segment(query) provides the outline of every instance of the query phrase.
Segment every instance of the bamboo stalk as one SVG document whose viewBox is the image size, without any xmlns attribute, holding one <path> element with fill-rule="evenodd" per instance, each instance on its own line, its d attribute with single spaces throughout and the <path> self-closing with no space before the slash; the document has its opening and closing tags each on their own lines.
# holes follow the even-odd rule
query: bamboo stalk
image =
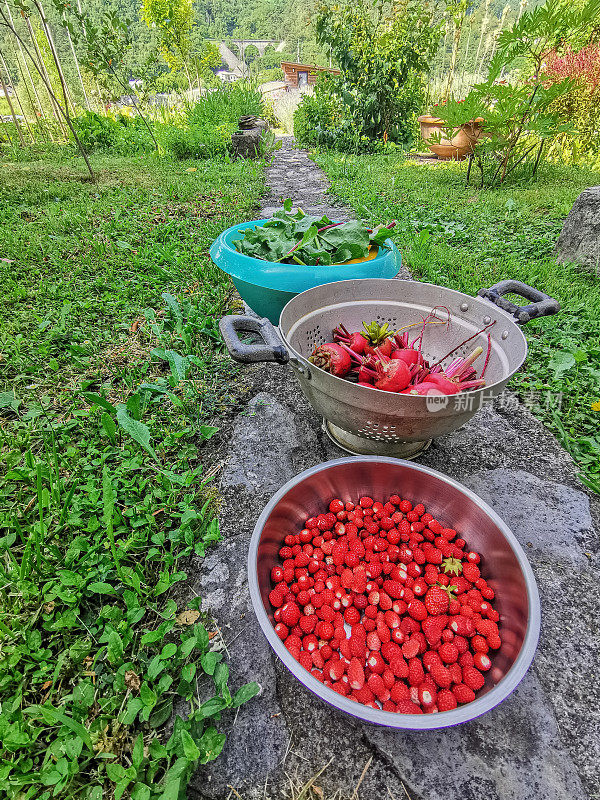
<svg viewBox="0 0 600 800">
<path fill-rule="evenodd" d="M 5 97 L 8 103 L 9 107 L 13 120 L 19 139 L 21 146 L 24 147 L 25 143 L 23 135 L 17 119 L 11 99 L 9 95 L 7 86 L 3 77 L 2 70 L 0 70 L 0 85 L 3 91 Z M 10 141 L 10 134 L 9 139 Z"/>
<path fill-rule="evenodd" d="M 34 141 L 34 136 L 18 93 L 11 78 L 10 73 L 2 52 L 0 50 L 0 61 L 8 80 L 8 87 L 11 88 L 17 101 L 20 110 L 33 144 Z"/>
<path fill-rule="evenodd" d="M 72 39 L 69 31 L 66 26 L 65 29 L 76 68 L 78 75 L 84 98 L 86 107 L 89 112 L 91 109 L 89 100 L 84 84 L 78 60 Z"/>
<path fill-rule="evenodd" d="M 41 52 L 29 17 L 24 15 L 27 27 L 40 68 L 37 68 L 35 61 L 31 59 L 34 66 L 38 71 L 47 91 L 53 114 L 58 123 L 65 138 L 69 138 L 63 122 L 58 105 L 51 89 L 52 86 L 49 73 Z"/>
<path fill-rule="evenodd" d="M 46 120 L 46 114 L 37 91 L 35 84 L 22 48 L 21 42 L 17 39 L 17 46 L 26 72 L 41 115 Z M 8 0 L 5 0 L 5 5 L 10 23 L 14 26 L 14 22 Z M 53 142 L 54 140 L 51 131 L 50 132 L 50 136 Z"/>
<path fill-rule="evenodd" d="M 44 9 L 40 0 L 33 0 L 35 6 L 39 13 L 42 24 L 58 74 L 62 92 L 63 94 L 67 111 L 69 102 L 74 113 L 75 106 L 63 72 L 61 63 L 45 13 Z"/>
<path fill-rule="evenodd" d="M 485 0 L 484 13 L 481 26 L 479 41 L 477 50 L 475 58 L 475 62 L 474 66 L 477 71 L 477 75 L 480 76 L 480 70 L 477 70 L 477 65 L 478 63 L 485 32 L 489 21 L 489 9 L 491 4 L 491 0 Z"/>
<path fill-rule="evenodd" d="M 9 24 L 8 20 L 0 6 L 0 17 L 13 35 L 20 40 L 26 53 L 43 81 L 50 96 L 62 114 L 68 127 L 71 132 L 88 170 L 91 178 L 93 182 L 98 182 L 94 173 L 86 151 L 69 116 L 68 108 L 64 109 L 61 107 L 54 93 L 51 85 L 43 70 L 45 68 L 36 62 L 32 55 L 20 36 L 19 32 L 15 29 L 14 25 Z"/>
</svg>

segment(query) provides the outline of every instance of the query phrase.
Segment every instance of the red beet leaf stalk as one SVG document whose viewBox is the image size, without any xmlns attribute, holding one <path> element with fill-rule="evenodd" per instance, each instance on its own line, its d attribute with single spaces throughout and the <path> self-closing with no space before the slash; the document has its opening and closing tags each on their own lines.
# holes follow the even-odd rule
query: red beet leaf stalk
<svg viewBox="0 0 600 800">
<path fill-rule="evenodd" d="M 362 354 L 368 342 L 366 336 L 359 332 L 350 333 L 344 325 L 340 324 L 333 332 L 334 341 L 338 343 L 342 343 L 358 354 Z"/>
</svg>

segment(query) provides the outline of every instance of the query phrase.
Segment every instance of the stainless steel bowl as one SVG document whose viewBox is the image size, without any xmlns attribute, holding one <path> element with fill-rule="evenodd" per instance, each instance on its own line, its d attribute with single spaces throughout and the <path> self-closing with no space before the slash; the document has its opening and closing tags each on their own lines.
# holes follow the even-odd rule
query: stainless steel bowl
<svg viewBox="0 0 600 800">
<path fill-rule="evenodd" d="M 243 362 L 274 361 L 291 364 L 302 389 L 312 406 L 325 420 L 326 430 L 336 443 L 347 451 L 359 454 L 409 457 L 417 454 L 433 438 L 455 430 L 469 420 L 483 404 L 502 392 L 507 383 L 524 361 L 527 353 L 527 342 L 519 326 L 534 317 L 557 313 L 559 304 L 542 293 L 517 281 L 505 281 L 481 292 L 483 297 L 474 297 L 432 284 L 396 279 L 363 279 L 336 282 L 319 286 L 298 294 L 283 308 L 277 333 L 268 321 L 239 316 L 225 316 L 219 325 L 231 357 Z M 444 367 L 457 355 L 465 356 L 477 346 L 488 347 L 487 333 L 477 333 L 490 323 L 491 349 L 484 388 L 455 395 L 430 397 L 396 394 L 358 385 L 332 375 L 314 366 L 307 360 L 316 346 L 331 340 L 333 329 L 341 322 L 350 330 L 360 330 L 364 321 L 387 322 L 392 330 L 421 321 L 435 306 L 443 306 L 450 311 L 450 331 L 443 325 L 428 325 L 423 340 L 423 355 L 432 362 L 444 359 L 451 347 L 472 338 L 450 357 L 442 361 Z M 535 302 L 525 306 L 516 306 L 504 297 L 505 293 L 517 293 Z M 242 331 L 252 331 L 263 340 L 262 344 L 246 344 L 238 338 Z M 483 362 L 482 356 L 475 365 L 480 373 Z"/>
<path fill-rule="evenodd" d="M 248 558 L 250 595 L 257 618 L 270 645 L 292 674 L 305 686 L 327 703 L 344 712 L 368 722 L 399 729 L 424 730 L 443 728 L 473 719 L 493 708 L 508 696 L 524 676 L 534 656 L 540 631 L 540 604 L 535 578 L 523 550 L 508 527 L 488 505 L 464 486 L 434 470 L 402 460 L 380 457 L 352 457 L 326 462 L 303 472 L 283 486 L 272 498 L 258 519 L 251 539 Z M 481 571 L 496 594 L 494 606 L 500 614 L 502 645 L 493 657 L 493 666 L 486 676 L 486 682 L 475 701 L 448 712 L 422 715 L 399 714 L 370 708 L 343 697 L 317 680 L 295 660 L 275 633 L 273 615 L 268 596 L 271 589 L 270 570 L 278 561 L 278 552 L 287 533 L 299 531 L 306 517 L 323 512 L 333 497 L 355 502 L 364 494 L 383 500 L 396 493 L 412 501 L 423 502 L 430 513 L 458 530 L 470 546 L 482 554 Z"/>
</svg>

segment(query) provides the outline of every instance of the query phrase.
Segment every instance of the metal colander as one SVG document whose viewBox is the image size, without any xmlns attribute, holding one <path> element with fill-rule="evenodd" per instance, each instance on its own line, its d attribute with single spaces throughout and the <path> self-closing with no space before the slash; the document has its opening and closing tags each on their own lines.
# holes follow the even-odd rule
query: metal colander
<svg viewBox="0 0 600 800">
<path fill-rule="evenodd" d="M 282 310 L 278 333 L 268 320 L 242 316 L 223 317 L 220 328 L 231 356 L 241 362 L 272 361 L 291 364 L 309 402 L 323 418 L 327 432 L 340 447 L 355 454 L 409 457 L 416 455 L 435 437 L 451 432 L 467 422 L 480 407 L 500 393 L 527 356 L 527 344 L 519 325 L 535 317 L 557 313 L 559 304 L 542 293 L 517 281 L 505 281 L 488 290 L 480 290 L 481 297 L 472 297 L 459 292 L 431 284 L 393 279 L 364 279 L 334 282 L 310 289 L 294 297 Z M 422 321 L 436 305 L 450 311 L 450 325 L 427 325 L 423 339 L 422 353 L 431 363 L 440 360 L 455 346 L 470 339 L 442 362 L 445 366 L 458 355 L 465 356 L 480 344 L 487 351 L 489 332 L 491 339 L 491 351 L 483 388 L 451 396 L 414 396 L 391 393 L 358 385 L 332 375 L 311 364 L 308 359 L 316 346 L 332 340 L 332 330 L 341 323 L 349 330 L 360 330 L 364 321 L 387 322 L 392 330 Z M 502 296 L 510 292 L 534 301 L 527 306 L 516 306 Z M 240 339 L 240 333 L 257 333 L 263 344 L 247 344 Z M 479 374 L 483 365 L 483 355 L 475 365 Z M 487 333 L 477 333 L 493 322 Z"/>
</svg>

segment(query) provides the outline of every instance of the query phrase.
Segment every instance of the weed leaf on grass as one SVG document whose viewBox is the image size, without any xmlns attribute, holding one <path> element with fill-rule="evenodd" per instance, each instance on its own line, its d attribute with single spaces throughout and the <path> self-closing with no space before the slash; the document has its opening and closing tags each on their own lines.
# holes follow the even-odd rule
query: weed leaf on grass
<svg viewBox="0 0 600 800">
<path fill-rule="evenodd" d="M 129 414 L 127 408 L 124 404 L 118 404 L 116 414 L 118 425 L 159 463 L 159 460 L 155 452 L 150 443 L 151 439 L 150 432 L 148 426 L 141 422 L 132 418 Z"/>
</svg>

